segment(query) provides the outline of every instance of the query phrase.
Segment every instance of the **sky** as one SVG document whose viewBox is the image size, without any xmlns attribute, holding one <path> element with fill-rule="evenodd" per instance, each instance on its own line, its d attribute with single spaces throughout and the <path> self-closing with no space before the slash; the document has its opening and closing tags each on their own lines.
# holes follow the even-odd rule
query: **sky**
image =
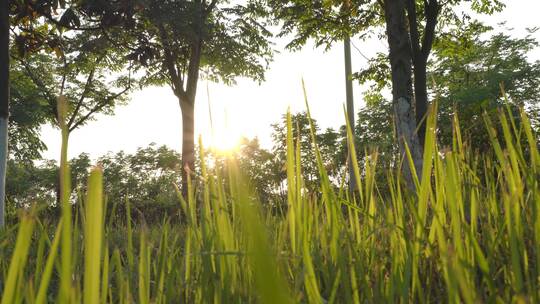
<svg viewBox="0 0 540 304">
<path fill-rule="evenodd" d="M 247 79 L 238 79 L 236 85 L 228 86 L 203 80 L 199 82 L 195 114 L 195 136 L 201 136 L 205 145 L 225 149 L 233 146 L 241 136 L 252 138 L 257 137 L 265 148 L 271 147 L 271 124 L 278 122 L 289 107 L 293 113 L 305 110 L 302 82 L 304 80 L 311 112 L 321 128 L 337 128 L 345 123 L 343 108 L 345 97 L 343 45 L 337 42 L 330 50 L 315 47 L 311 44 L 306 45 L 301 51 L 291 52 L 284 50 L 287 39 L 275 40 L 276 55 L 266 74 L 266 80 L 260 84 Z M 153 143 L 181 151 L 181 117 L 178 102 L 169 87 L 150 87 L 130 93 L 130 103 L 116 108 L 114 116 L 97 115 L 95 120 L 76 130 L 70 135 L 69 158 L 74 157 L 84 152 L 89 154 L 94 159 L 109 152 L 125 151 L 131 153 L 139 147 L 145 147 Z M 506 0 L 507 8 L 501 13 L 479 19 L 497 29 L 500 22 L 506 21 L 506 27 L 513 28 L 512 34 L 523 38 L 526 34 L 525 28 L 540 27 L 538 15 L 540 0 Z M 359 50 L 352 48 L 353 71 L 358 71 L 367 64 L 363 55 L 369 57 L 380 51 L 386 51 L 386 41 L 372 40 L 366 42 L 353 38 L 352 42 Z M 42 139 L 48 148 L 43 154 L 44 159 L 58 159 L 60 154 L 60 131 L 49 125 L 42 127 Z M 362 87 L 354 83 L 355 110 L 362 106 Z M 540 59 L 540 49 L 531 53 L 531 59 Z M 540 41 L 540 29 L 533 36 Z M 209 118 L 211 108 L 212 124 Z"/>
</svg>

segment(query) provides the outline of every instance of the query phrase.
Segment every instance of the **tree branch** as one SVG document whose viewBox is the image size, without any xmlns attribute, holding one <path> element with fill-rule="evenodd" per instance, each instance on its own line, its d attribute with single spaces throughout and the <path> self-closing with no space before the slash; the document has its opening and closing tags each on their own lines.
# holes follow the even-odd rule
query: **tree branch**
<svg viewBox="0 0 540 304">
<path fill-rule="evenodd" d="M 419 36 L 418 25 L 415 0 L 406 0 L 406 5 L 407 15 L 409 23 L 409 30 L 411 42 L 411 47 L 413 55 L 413 60 L 415 61 L 421 53 L 420 44 L 420 40 Z"/>
<path fill-rule="evenodd" d="M 131 51 L 136 51 L 136 49 L 128 45 L 127 43 L 125 44 L 120 43 L 114 40 L 109 34 L 106 30 L 107 29 L 102 28 L 101 33 L 102 31 L 103 36 L 106 39 L 114 46 L 121 48 L 126 48 Z"/>
<path fill-rule="evenodd" d="M 159 37 L 162 43 L 164 50 L 165 63 L 169 76 L 171 80 L 171 87 L 176 96 L 180 98 L 185 98 L 186 91 L 185 93 L 183 86 L 183 81 L 181 77 L 179 72 L 174 63 L 174 59 L 171 53 L 171 48 L 166 30 L 162 23 L 158 25 L 159 33 Z"/>
<path fill-rule="evenodd" d="M 76 117 L 77 112 L 78 113 L 87 94 L 93 81 L 95 71 L 97 67 L 96 66 L 101 60 L 104 57 L 97 58 L 94 66 L 89 74 L 83 91 L 81 94 L 76 106 L 69 120 L 68 125 L 67 123 L 68 128 L 72 125 Z"/>
<path fill-rule="evenodd" d="M 50 14 L 43 14 L 43 15 L 48 21 L 57 26 L 72 30 L 84 31 L 93 30 L 99 30 L 103 28 L 101 26 L 85 27 L 75 27 L 68 24 L 61 23 L 61 22 L 57 20 Z"/>
<path fill-rule="evenodd" d="M 16 58 L 23 66 L 25 69 L 29 78 L 31 79 L 34 84 L 40 88 L 44 98 L 48 101 L 49 108 L 51 112 L 56 119 L 58 119 L 58 116 L 56 104 L 56 98 L 54 93 L 50 91 L 44 83 L 37 77 L 36 77 L 34 73 L 30 67 L 27 62 L 26 63 L 23 59 L 17 58 Z"/>
<path fill-rule="evenodd" d="M 421 52 L 422 52 L 423 59 L 427 61 L 432 48 L 435 33 L 435 29 L 437 22 L 441 6 L 439 5 L 438 0 L 424 0 L 424 7 L 426 19 L 426 25 L 422 44 L 422 48 Z"/>
<path fill-rule="evenodd" d="M 217 4 L 218 0 L 212 0 L 208 5 L 204 11 L 205 16 L 206 15 L 210 14 Z"/>
<path fill-rule="evenodd" d="M 118 93 L 105 99 L 103 102 L 99 103 L 95 106 L 72 126 L 68 128 L 68 132 L 72 132 L 74 130 L 89 119 L 91 115 L 101 110 L 102 109 L 112 101 L 117 98 L 126 93 L 131 87 L 131 83 L 129 83 L 127 87 L 125 89 Z"/>
</svg>

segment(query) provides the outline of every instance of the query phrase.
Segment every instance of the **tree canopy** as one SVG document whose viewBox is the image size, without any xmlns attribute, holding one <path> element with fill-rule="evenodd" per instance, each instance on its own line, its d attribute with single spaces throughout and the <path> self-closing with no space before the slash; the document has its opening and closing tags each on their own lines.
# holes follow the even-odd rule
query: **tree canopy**
<svg viewBox="0 0 540 304">
<path fill-rule="evenodd" d="M 452 146 L 454 113 L 457 113 L 463 136 L 474 150 L 487 151 L 491 145 L 484 123 L 483 115 L 488 114 L 495 122 L 499 111 L 509 105 L 516 116 L 522 106 L 529 115 L 534 128 L 538 129 L 540 75 L 539 62 L 530 60 L 528 54 L 538 46 L 538 42 L 529 36 L 516 38 L 477 22 L 465 23 L 441 36 L 434 44 L 433 57 L 429 62 L 428 77 L 432 80 L 429 90 L 430 96 L 439 104 L 438 121 L 438 141 L 442 147 Z M 388 67 L 380 60 L 373 60 L 371 66 L 365 71 L 378 78 L 370 78 L 361 73 L 357 74 L 358 79 L 371 85 L 365 96 L 367 102 L 366 107 L 359 112 L 359 125 L 357 133 L 363 146 L 371 146 L 388 155 L 394 155 L 395 147 L 394 127 L 392 123 L 390 102 L 384 95 L 390 85 Z"/>
<path fill-rule="evenodd" d="M 271 45 L 268 39 L 271 35 L 260 19 L 260 13 L 265 9 L 256 1 L 245 1 L 239 4 L 232 4 L 227 1 L 173 1 L 143 0 L 129 2 L 133 8 L 133 13 L 130 17 L 130 21 L 112 28 L 106 32 L 107 37 L 126 53 L 125 58 L 137 63 L 136 70 L 143 73 L 140 85 L 169 85 L 178 99 L 182 114 L 182 126 L 183 190 L 187 191 L 187 175 L 194 170 L 195 155 L 194 124 L 194 109 L 198 82 L 201 75 L 211 80 L 232 83 L 236 77 L 246 77 L 262 81 L 267 66 L 272 57 Z"/>
</svg>

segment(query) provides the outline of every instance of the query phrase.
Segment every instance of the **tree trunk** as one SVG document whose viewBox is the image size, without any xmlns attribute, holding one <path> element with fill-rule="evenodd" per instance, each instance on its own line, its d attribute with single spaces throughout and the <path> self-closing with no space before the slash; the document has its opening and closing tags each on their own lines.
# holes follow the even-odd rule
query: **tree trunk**
<svg viewBox="0 0 540 304">
<path fill-rule="evenodd" d="M 9 1 L 2 1 L 2 6 L 0 10 L 0 94 L 0 228 L 4 226 L 5 214 L 5 189 L 8 146 L 8 129 L 9 107 L 9 100 L 10 96 L 9 89 L 9 9 Z"/>
<path fill-rule="evenodd" d="M 194 100 L 180 100 L 180 106 L 182 114 L 182 193 L 185 199 L 187 198 L 188 190 L 188 177 L 194 170 L 195 156 L 194 133 Z"/>
<path fill-rule="evenodd" d="M 428 105 L 427 80 L 427 64 L 423 58 L 418 58 L 414 60 L 414 82 L 415 102 L 416 118 L 418 125 L 418 135 L 419 141 L 422 147 L 424 147 L 426 128 L 426 116 Z"/>
<path fill-rule="evenodd" d="M 350 38 L 348 35 L 344 40 L 345 69 L 346 83 L 346 95 L 347 117 L 349 125 L 352 131 L 353 136 L 352 141 L 354 144 L 355 117 L 353 90 L 352 76 L 351 43 Z M 349 180 L 349 189 L 352 194 L 356 188 L 356 180 L 354 171 L 354 167 L 352 161 L 352 144 L 348 148 Z"/>
<path fill-rule="evenodd" d="M 420 45 L 420 34 L 418 28 L 418 23 L 415 0 L 406 0 L 406 5 L 413 64 L 414 79 L 415 105 L 418 135 L 421 146 L 424 146 L 426 129 L 426 115 L 428 106 L 427 81 L 427 61 L 433 45 L 435 33 L 440 7 L 438 0 L 424 0 L 424 16 L 426 20 L 425 27 L 423 33 L 422 43 Z"/>
<path fill-rule="evenodd" d="M 405 150 L 405 144 L 409 148 L 416 171 L 419 178 L 422 170 L 422 149 L 419 143 L 418 137 L 415 131 L 416 127 L 416 122 L 413 105 L 412 72 L 412 64 L 411 47 L 408 33 L 406 27 L 405 5 L 404 0 L 387 0 L 385 3 L 385 16 L 387 35 L 389 46 L 389 55 L 391 70 L 393 102 L 397 130 L 397 134 L 403 161 L 403 173 L 409 189 L 414 190 L 414 185 L 408 159 Z"/>
</svg>

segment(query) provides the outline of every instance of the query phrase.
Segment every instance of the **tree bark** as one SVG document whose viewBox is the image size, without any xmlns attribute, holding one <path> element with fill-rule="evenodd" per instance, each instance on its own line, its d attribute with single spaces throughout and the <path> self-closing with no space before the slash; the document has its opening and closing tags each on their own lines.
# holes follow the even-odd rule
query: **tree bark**
<svg viewBox="0 0 540 304">
<path fill-rule="evenodd" d="M 427 90 L 427 63 L 432 47 L 434 41 L 435 29 L 440 10 L 440 6 L 438 0 L 424 0 L 424 14 L 426 21 L 423 35 L 421 43 L 420 34 L 418 28 L 418 19 L 416 9 L 416 0 L 405 0 L 407 13 L 409 30 L 413 64 L 415 103 L 415 108 L 419 141 L 422 147 L 424 146 L 426 129 L 426 115 L 429 101 Z"/>
<path fill-rule="evenodd" d="M 182 113 L 182 122 L 183 128 L 182 132 L 183 136 L 182 151 L 182 194 L 187 200 L 188 188 L 188 176 L 194 169 L 195 158 L 194 131 L 194 108 L 198 82 L 202 45 L 202 41 L 199 39 L 192 48 L 188 68 L 185 93 L 179 93 L 180 105 Z"/>
<path fill-rule="evenodd" d="M 9 91 L 9 1 L 2 1 L 2 6 L 0 9 L 0 89 L 0 228 L 4 226 L 5 214 L 5 189 L 8 148 L 8 129 L 9 107 L 10 92 Z"/>
<path fill-rule="evenodd" d="M 182 193 L 183 197 L 187 199 L 188 189 L 188 177 L 194 169 L 195 159 L 194 122 L 194 99 L 180 99 L 180 106 L 182 114 L 182 166 Z"/>
<path fill-rule="evenodd" d="M 405 0 L 386 0 L 384 6 L 387 35 L 389 46 L 389 57 L 391 69 L 393 103 L 395 115 L 397 134 L 403 161 L 403 171 L 406 182 L 409 189 L 414 190 L 414 184 L 405 147 L 409 148 L 415 168 L 419 178 L 422 170 L 422 148 L 419 142 L 416 132 L 416 120 L 413 106 L 412 65 L 411 46 L 408 32 L 406 28 L 407 22 L 405 14 Z"/>
<path fill-rule="evenodd" d="M 426 116 L 428 105 L 427 80 L 427 62 L 421 58 L 414 60 L 414 82 L 415 102 L 416 118 L 418 125 L 418 137 L 420 144 L 424 147 L 425 140 L 426 126 Z"/>
</svg>

